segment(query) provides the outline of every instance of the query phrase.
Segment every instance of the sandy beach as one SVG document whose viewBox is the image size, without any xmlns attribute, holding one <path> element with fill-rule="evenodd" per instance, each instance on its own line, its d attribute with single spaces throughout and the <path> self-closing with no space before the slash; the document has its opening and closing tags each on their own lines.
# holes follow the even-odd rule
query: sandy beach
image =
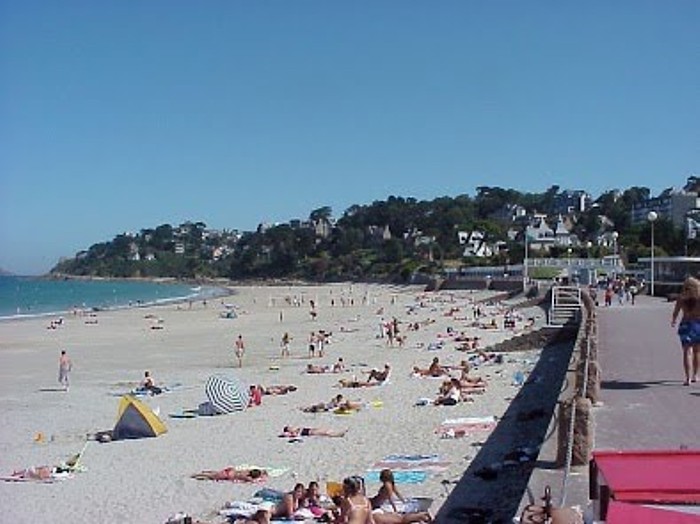
<svg viewBox="0 0 700 524">
<path fill-rule="evenodd" d="M 217 513 L 227 502 L 248 500 L 262 487 L 289 491 L 295 483 L 339 481 L 350 475 L 366 475 L 390 455 L 438 455 L 440 467 L 426 468 L 419 482 L 397 484 L 403 495 L 433 498 L 432 514 L 440 508 L 453 482 L 459 480 L 490 431 L 482 428 L 460 438 L 442 438 L 435 431 L 448 418 L 501 416 L 518 390 L 513 378 L 520 372 L 526 377 L 537 361 L 538 350 L 505 354 L 502 362 L 482 364 L 472 372 L 489 382 L 485 392 L 455 406 L 416 405 L 420 399 L 435 399 L 440 380 L 411 376 L 414 365 L 425 369 L 436 355 L 443 365 L 454 365 L 474 354 L 460 351 L 454 335 L 478 336 L 481 349 L 523 332 L 526 324 L 543 325 L 545 315 L 537 308 L 519 310 L 514 330 L 503 328 L 503 316 L 509 305 L 493 301 L 494 293 L 463 291 L 425 293 L 419 288 L 356 284 L 314 286 L 239 287 L 228 297 L 209 302 L 100 312 L 93 316 L 66 315 L 57 329 L 48 329 L 50 318 L 0 322 L 0 401 L 4 414 L 0 438 L 0 475 L 38 465 L 55 465 L 83 449 L 87 435 L 114 427 L 121 394 L 137 386 L 146 369 L 170 392 L 141 399 L 158 413 L 169 431 L 157 438 L 101 443 L 89 441 L 80 460 L 84 470 L 56 483 L 0 482 L 1 521 L 17 523 L 52 522 L 94 523 L 98 522 L 163 523 L 179 511 L 208 522 L 223 522 Z M 298 389 L 285 395 L 264 396 L 261 405 L 228 415 L 187 419 L 168 416 L 206 401 L 204 383 L 213 374 L 232 375 L 246 384 L 295 385 Z M 260 466 L 275 473 L 263 484 L 200 481 L 189 478 L 197 471 L 247 465 Z M 365 405 L 358 412 L 347 415 L 302 412 L 303 407 L 327 401 L 339 393 Z M 279 436 L 284 425 L 348 430 L 343 438 L 307 437 L 295 442 Z M 392 366 L 388 382 L 376 387 L 339 388 L 338 379 L 365 379 L 372 368 L 383 368 L 387 362 Z M 59 354 L 64 348 L 73 362 L 70 391 L 63 391 L 57 382 Z M 332 334 L 322 357 L 309 358 L 308 335 L 321 329 Z M 405 344 L 391 346 L 380 335 L 380 323 L 396 318 Z M 347 368 L 343 373 L 306 374 L 307 364 L 332 366 L 341 356 Z M 242 368 L 238 368 L 233 350 L 238 334 L 246 341 Z M 497 330 L 474 327 L 474 305 L 479 303 L 482 315 L 478 322 L 497 321 Z M 281 358 L 280 342 L 285 331 L 292 337 L 289 358 Z M 380 484 L 368 480 L 368 493 L 374 494 Z M 235 311 L 234 318 L 224 318 L 227 311 Z M 311 317 L 311 300 L 318 315 Z"/>
</svg>

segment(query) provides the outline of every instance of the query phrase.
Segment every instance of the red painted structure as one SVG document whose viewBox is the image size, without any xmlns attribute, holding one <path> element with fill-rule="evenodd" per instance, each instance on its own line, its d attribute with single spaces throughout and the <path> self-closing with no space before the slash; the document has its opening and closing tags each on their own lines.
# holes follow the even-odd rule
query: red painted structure
<svg viewBox="0 0 700 524">
<path fill-rule="evenodd" d="M 630 450 L 626 451 L 594 451 L 590 475 L 590 498 L 597 502 L 597 518 L 610 524 L 635 523 L 683 524 L 700 523 L 700 450 Z"/>
</svg>

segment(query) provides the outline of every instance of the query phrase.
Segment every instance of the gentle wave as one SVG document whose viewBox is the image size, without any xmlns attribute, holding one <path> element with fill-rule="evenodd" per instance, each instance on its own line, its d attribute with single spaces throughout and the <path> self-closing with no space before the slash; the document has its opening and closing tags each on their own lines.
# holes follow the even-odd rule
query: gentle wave
<svg viewBox="0 0 700 524">
<path fill-rule="evenodd" d="M 177 303 L 185 301 L 206 300 L 230 294 L 228 290 L 212 286 L 192 286 L 181 283 L 167 283 L 143 281 L 97 280 L 53 280 L 28 277 L 0 277 L 0 320 L 14 320 L 61 315 L 77 310 L 110 310 Z"/>
</svg>

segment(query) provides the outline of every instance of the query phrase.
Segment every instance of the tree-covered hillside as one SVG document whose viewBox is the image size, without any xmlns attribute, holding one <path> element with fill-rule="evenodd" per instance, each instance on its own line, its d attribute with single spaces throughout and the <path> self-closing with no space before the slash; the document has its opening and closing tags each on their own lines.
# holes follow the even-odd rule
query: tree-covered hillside
<svg viewBox="0 0 700 524">
<path fill-rule="evenodd" d="M 566 250 L 554 245 L 543 254 L 533 249 L 528 256 L 601 256 L 610 253 L 610 246 L 599 243 L 601 236 L 615 230 L 620 253 L 631 262 L 649 254 L 650 225 L 646 223 L 631 225 L 631 207 L 649 197 L 649 189 L 634 187 L 623 192 L 613 191 L 603 194 L 579 213 L 562 206 L 571 195 L 555 186 L 541 194 L 521 193 L 514 190 L 483 186 L 478 188 L 475 196 L 442 197 L 429 201 L 394 196 L 365 205 L 352 205 L 336 221 L 329 206 L 312 210 L 307 220 L 269 226 L 259 226 L 256 232 L 212 231 L 203 222 L 189 222 L 176 226 L 165 224 L 130 234 L 120 234 L 110 241 L 95 244 L 70 259 L 62 260 L 51 273 L 109 277 L 154 277 L 256 279 L 277 278 L 302 278 L 310 280 L 359 279 L 377 278 L 404 281 L 417 271 L 432 274 L 447 266 L 509 264 L 521 263 L 524 255 L 524 230 L 533 218 L 547 216 L 554 220 L 565 218 L 574 241 Z M 686 240 L 683 230 L 660 218 L 655 225 L 657 254 L 698 254 L 697 240 Z M 459 232 L 481 231 L 485 241 L 494 248 L 488 256 L 466 256 L 457 236 Z"/>
</svg>

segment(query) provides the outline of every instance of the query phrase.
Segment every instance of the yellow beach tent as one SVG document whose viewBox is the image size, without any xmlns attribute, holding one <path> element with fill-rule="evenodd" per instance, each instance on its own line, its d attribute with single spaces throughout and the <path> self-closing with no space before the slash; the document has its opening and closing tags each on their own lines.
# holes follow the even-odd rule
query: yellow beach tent
<svg viewBox="0 0 700 524">
<path fill-rule="evenodd" d="M 120 401 L 116 424 L 113 430 L 112 439 L 114 440 L 147 438 L 150 437 L 156 437 L 166 432 L 167 429 L 159 417 L 145 404 L 130 395 L 124 395 Z"/>
</svg>

